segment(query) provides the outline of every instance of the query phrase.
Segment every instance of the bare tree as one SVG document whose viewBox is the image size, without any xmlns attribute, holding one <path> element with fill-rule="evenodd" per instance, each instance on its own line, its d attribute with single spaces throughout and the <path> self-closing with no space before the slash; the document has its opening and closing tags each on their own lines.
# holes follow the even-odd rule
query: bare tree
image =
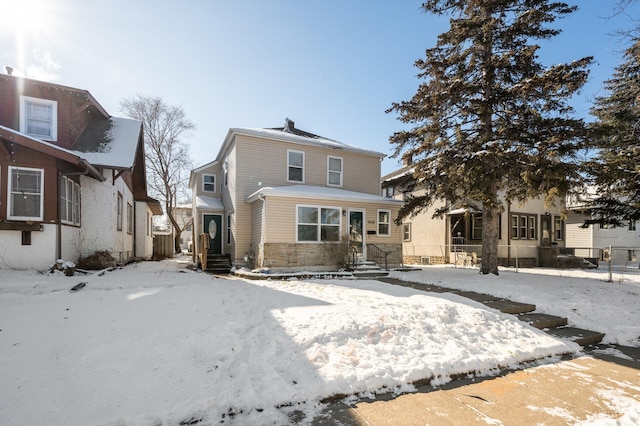
<svg viewBox="0 0 640 426">
<path fill-rule="evenodd" d="M 153 196 L 164 202 L 165 212 L 175 231 L 175 248 L 176 252 L 180 251 L 180 234 L 189 224 L 179 224 L 175 216 L 175 209 L 179 196 L 186 194 L 188 173 L 192 166 L 187 143 L 182 139 L 190 136 L 195 126 L 186 116 L 182 108 L 168 105 L 159 97 L 137 95 L 131 98 L 121 100 L 120 106 L 122 111 L 130 117 L 143 122 L 145 142 L 145 153 L 148 187 Z"/>
</svg>

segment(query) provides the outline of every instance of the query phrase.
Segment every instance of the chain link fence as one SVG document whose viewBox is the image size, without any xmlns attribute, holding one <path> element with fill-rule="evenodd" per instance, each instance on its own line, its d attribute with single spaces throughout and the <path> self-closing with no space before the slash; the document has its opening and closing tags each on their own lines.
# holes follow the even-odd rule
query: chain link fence
<svg viewBox="0 0 640 426">
<path fill-rule="evenodd" d="M 592 270 L 609 271 L 609 281 L 613 281 L 613 273 L 622 273 L 626 271 L 640 273 L 640 247 L 622 247 L 610 246 L 601 248 L 591 247 L 562 247 L 554 246 L 544 247 L 529 245 L 498 245 L 498 262 L 499 266 L 515 268 L 516 273 L 519 268 L 542 267 L 561 270 L 578 268 Z M 476 267 L 481 263 L 482 255 L 482 246 L 471 244 L 452 244 L 450 245 L 407 245 L 403 247 L 403 264 L 408 265 L 427 265 L 450 264 L 456 267 Z"/>
</svg>

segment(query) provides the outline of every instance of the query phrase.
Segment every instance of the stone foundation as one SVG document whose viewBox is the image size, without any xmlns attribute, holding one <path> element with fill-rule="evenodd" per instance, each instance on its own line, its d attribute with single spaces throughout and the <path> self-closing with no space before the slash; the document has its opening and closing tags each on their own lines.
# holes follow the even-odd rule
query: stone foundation
<svg viewBox="0 0 640 426">
<path fill-rule="evenodd" d="M 337 262 L 331 250 L 324 244 L 269 243 L 265 243 L 261 254 L 262 262 L 261 268 L 268 268 L 274 271 L 302 271 L 306 270 L 311 271 L 337 271 Z M 387 262 L 389 267 L 402 265 L 402 248 L 400 244 L 376 244 L 379 248 L 385 251 L 390 252 L 387 257 Z M 373 259 L 370 255 L 368 259 Z M 383 259 L 379 263 L 384 263 Z"/>
<path fill-rule="evenodd" d="M 441 265 L 446 263 L 445 256 L 431 256 L 409 255 L 403 255 L 403 264 L 410 265 L 419 265 L 423 264 L 422 262 L 422 258 L 425 257 L 429 258 L 429 263 L 425 264 L 436 265 Z"/>
</svg>

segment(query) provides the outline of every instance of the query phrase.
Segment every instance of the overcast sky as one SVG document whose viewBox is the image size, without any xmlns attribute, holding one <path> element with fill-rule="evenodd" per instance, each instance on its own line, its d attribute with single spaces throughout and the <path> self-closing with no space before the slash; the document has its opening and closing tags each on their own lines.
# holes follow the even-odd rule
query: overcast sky
<svg viewBox="0 0 640 426">
<path fill-rule="evenodd" d="M 424 14 L 418 0 L 149 0 L 111 0 L 104 2 L 89 0 L 0 0 L 0 66 L 13 65 L 15 74 L 88 90 L 113 116 L 121 116 L 120 99 L 138 94 L 162 97 L 170 105 L 181 106 L 198 128 L 189 141 L 194 167 L 213 160 L 230 127 L 279 127 L 288 116 L 303 130 L 391 155 L 390 135 L 404 127 L 394 114 L 385 114 L 392 102 L 411 99 L 419 84 L 413 64 L 436 42 L 437 35 L 447 30 L 447 20 Z M 614 33 L 632 25 L 632 18 L 640 17 L 638 3 L 626 13 L 610 18 L 615 0 L 568 1 L 581 7 L 577 13 L 556 22 L 563 34 L 542 44 L 541 57 L 546 65 L 569 61 L 590 55 L 595 56 L 590 81 L 574 104 L 579 115 L 588 116 L 589 101 L 602 92 L 602 81 L 610 77 L 625 46 Z M 397 159 L 385 159 L 382 170 L 384 175 L 399 167 Z"/>
</svg>

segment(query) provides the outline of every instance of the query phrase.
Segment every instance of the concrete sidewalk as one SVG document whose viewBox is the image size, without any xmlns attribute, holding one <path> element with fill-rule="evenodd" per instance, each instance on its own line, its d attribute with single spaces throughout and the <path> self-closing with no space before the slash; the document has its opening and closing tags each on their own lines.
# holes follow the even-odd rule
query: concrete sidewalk
<svg viewBox="0 0 640 426">
<path fill-rule="evenodd" d="M 402 395 L 392 399 L 358 403 L 351 407 L 334 405 L 324 419 L 318 418 L 313 425 L 356 425 L 360 426 L 401 425 L 471 425 L 475 424 L 520 425 L 563 425 L 607 419 L 611 419 L 609 424 L 626 425 L 640 425 L 640 369 L 588 356 L 584 356 L 560 362 L 516 371 L 497 377 L 458 380 L 438 389 L 424 387 L 416 393 Z"/>
</svg>

